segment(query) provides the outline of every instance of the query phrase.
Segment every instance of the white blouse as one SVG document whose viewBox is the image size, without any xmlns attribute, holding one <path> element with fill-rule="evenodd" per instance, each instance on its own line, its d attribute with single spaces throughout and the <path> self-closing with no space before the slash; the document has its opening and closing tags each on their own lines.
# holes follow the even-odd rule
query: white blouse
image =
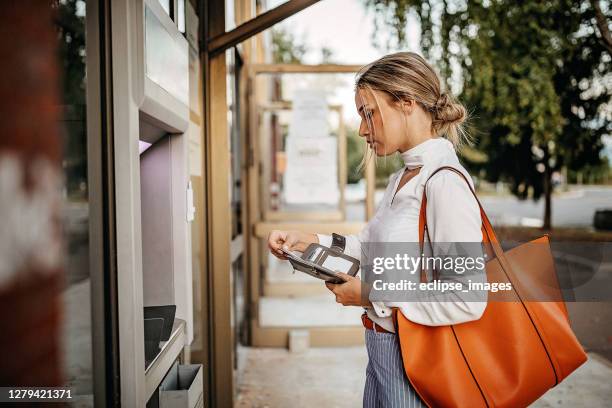
<svg viewBox="0 0 612 408">
<path fill-rule="evenodd" d="M 405 168 L 400 169 L 392 175 L 381 202 L 376 210 L 375 214 L 359 234 L 346 236 L 345 253 L 358 259 L 362 258 L 361 242 L 418 242 L 419 214 L 424 183 L 433 171 L 442 166 L 452 166 L 463 172 L 473 187 L 471 177 L 460 163 L 452 143 L 445 138 L 437 137 L 428 140 L 402 153 L 401 156 L 408 169 L 421 168 L 419 173 L 411 179 L 394 195 Z M 432 177 L 427 184 L 427 222 L 429 234 L 433 242 L 445 243 L 456 242 L 482 242 L 480 209 L 477 202 L 464 179 L 452 171 L 442 170 Z M 483 313 L 486 306 L 486 301 L 479 302 L 467 301 L 461 291 L 451 293 L 450 301 L 373 302 L 373 308 L 366 307 L 367 314 L 375 323 L 390 331 L 394 331 L 391 315 L 391 307 L 398 307 L 405 317 L 415 323 L 432 326 L 455 324 L 479 319 Z M 332 240 L 330 235 L 317 234 L 320 245 L 331 246 Z M 483 269 L 476 278 L 481 281 L 487 280 Z M 447 293 L 445 299 L 449 299 Z"/>
</svg>

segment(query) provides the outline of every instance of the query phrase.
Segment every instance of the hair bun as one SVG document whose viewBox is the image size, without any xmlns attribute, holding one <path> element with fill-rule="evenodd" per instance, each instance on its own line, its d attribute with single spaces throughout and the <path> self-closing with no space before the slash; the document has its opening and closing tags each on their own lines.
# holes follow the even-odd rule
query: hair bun
<svg viewBox="0 0 612 408">
<path fill-rule="evenodd" d="M 434 111 L 439 111 L 446 107 L 449 103 L 449 95 L 446 93 L 442 93 L 434 105 L 433 108 Z"/>
<path fill-rule="evenodd" d="M 462 104 L 456 103 L 451 95 L 445 92 L 440 95 L 433 107 L 434 121 L 439 123 L 440 125 L 449 124 L 462 123 L 466 118 L 466 111 Z"/>
</svg>

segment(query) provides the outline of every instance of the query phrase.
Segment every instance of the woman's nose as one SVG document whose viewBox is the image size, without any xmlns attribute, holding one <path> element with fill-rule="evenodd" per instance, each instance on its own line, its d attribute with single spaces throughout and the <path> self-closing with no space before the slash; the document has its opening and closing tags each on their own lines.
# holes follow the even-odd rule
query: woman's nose
<svg viewBox="0 0 612 408">
<path fill-rule="evenodd" d="M 368 137 L 369 135 L 369 130 L 367 125 L 362 121 L 360 124 L 359 131 L 359 136 L 362 137 Z"/>
</svg>

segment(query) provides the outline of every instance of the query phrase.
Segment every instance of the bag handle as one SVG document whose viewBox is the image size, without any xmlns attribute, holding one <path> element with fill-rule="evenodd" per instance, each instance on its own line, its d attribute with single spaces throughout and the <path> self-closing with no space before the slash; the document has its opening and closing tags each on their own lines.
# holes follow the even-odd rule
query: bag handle
<svg viewBox="0 0 612 408">
<path fill-rule="evenodd" d="M 427 192 L 426 188 L 429 181 L 437 172 L 444 170 L 449 170 L 454 172 L 461 176 L 467 184 L 479 206 L 482 223 L 483 242 L 490 242 L 494 253 L 498 259 L 502 262 L 501 257 L 505 259 L 503 252 L 499 246 L 499 241 L 493 229 L 492 225 L 481 204 L 474 190 L 465 175 L 459 170 L 451 166 L 441 166 L 432 172 L 428 177 L 424 184 L 421 204 L 419 216 L 419 246 L 421 253 L 423 252 L 425 232 L 426 233 L 431 246 L 431 240 L 427 226 L 427 218 L 426 214 L 427 200 Z M 424 270 L 421 267 L 421 281 L 426 283 L 427 279 Z"/>
<path fill-rule="evenodd" d="M 425 232 L 427 232 L 429 241 L 431 246 L 431 242 L 427 228 L 426 208 L 427 204 L 426 185 L 430 178 L 438 172 L 444 170 L 449 170 L 458 174 L 464 179 L 477 202 L 479 206 L 482 221 L 483 243 L 489 243 L 494 254 L 498 260 L 503 271 L 507 278 L 513 286 L 520 301 L 523 303 L 523 298 L 515 281 L 515 277 L 512 269 L 506 258 L 503 250 L 495 233 L 491 223 L 485 212 L 483 207 L 474 190 L 465 175 L 459 170 L 451 166 L 442 166 L 431 173 L 425 182 L 422 195 L 422 199 L 419 217 L 419 244 L 421 252 L 423 251 L 424 237 Z M 421 280 L 426 279 L 425 272 L 421 268 Z"/>
<path fill-rule="evenodd" d="M 449 170 L 454 172 L 461 176 L 465 181 L 477 202 L 480 210 L 482 221 L 482 226 L 485 231 L 488 238 L 493 242 L 499 242 L 491 224 L 474 190 L 465 175 L 459 170 L 451 166 L 443 166 L 438 168 L 430 174 L 424 184 L 419 219 L 419 242 L 422 243 L 424 239 L 424 235 L 427 228 L 426 210 L 427 202 L 426 186 L 429 180 L 438 172 L 444 170 Z"/>
</svg>

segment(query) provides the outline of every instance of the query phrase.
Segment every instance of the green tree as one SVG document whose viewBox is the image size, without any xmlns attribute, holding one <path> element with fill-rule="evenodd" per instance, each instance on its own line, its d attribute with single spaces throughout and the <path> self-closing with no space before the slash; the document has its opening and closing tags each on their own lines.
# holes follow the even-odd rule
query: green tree
<svg viewBox="0 0 612 408">
<path fill-rule="evenodd" d="M 308 50 L 308 47 L 304 44 L 298 42 L 293 34 L 282 28 L 274 28 L 272 31 L 272 54 L 274 63 L 301 64 L 304 56 Z"/>
<path fill-rule="evenodd" d="M 473 113 L 473 125 L 477 148 L 485 152 L 488 159 L 485 163 L 472 166 L 482 168 L 490 181 L 503 180 L 509 182 L 512 190 L 520 199 L 545 197 L 544 228 L 551 228 L 551 174 L 565 165 L 572 170 L 599 165 L 603 134 L 610 132 L 610 123 L 602 116 L 603 106 L 610 102 L 610 55 L 606 47 L 605 36 L 595 10 L 589 1 L 556 0 L 544 2 L 481 1 L 477 0 L 455 1 L 364 0 L 368 6 L 384 10 L 381 19 L 394 28 L 400 44 L 405 44 L 404 29 L 398 22 L 407 20 L 407 13 L 414 11 L 421 21 L 422 47 L 424 55 L 437 65 L 442 76 L 450 83 L 450 78 L 462 78 L 460 97 Z"/>
<path fill-rule="evenodd" d="M 75 105 L 85 105 L 85 22 L 84 15 L 80 15 L 77 11 L 79 4 L 84 8 L 84 2 L 77 0 L 55 0 L 51 3 L 55 11 L 55 17 L 54 21 L 56 28 L 58 39 L 58 58 L 63 65 L 62 70 L 63 75 L 62 79 L 63 97 L 65 102 Z"/>
</svg>

